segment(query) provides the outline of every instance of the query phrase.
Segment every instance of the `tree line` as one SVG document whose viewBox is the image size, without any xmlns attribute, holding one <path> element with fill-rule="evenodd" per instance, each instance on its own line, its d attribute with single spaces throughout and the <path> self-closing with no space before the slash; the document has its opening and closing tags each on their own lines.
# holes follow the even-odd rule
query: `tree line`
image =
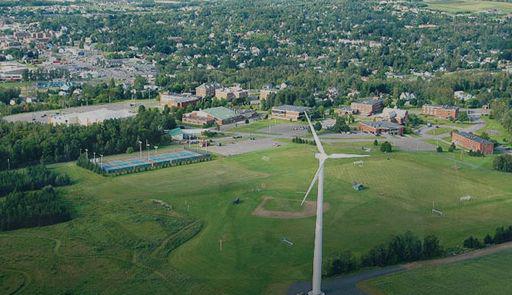
<svg viewBox="0 0 512 295">
<path fill-rule="evenodd" d="M 464 240 L 464 247 L 472 249 L 478 249 L 495 244 L 500 244 L 512 241 L 512 226 L 505 227 L 501 226 L 501 227 L 496 228 L 494 235 L 488 234 L 481 240 L 473 236 L 473 235 Z"/>
<path fill-rule="evenodd" d="M 57 173 L 49 169 L 45 165 L 29 166 L 28 168 L 21 170 L 0 171 L 0 197 L 13 192 L 22 192 L 40 189 L 48 185 L 55 186 L 62 186 L 69 185 L 71 182 L 70 178 L 66 175 Z"/>
<path fill-rule="evenodd" d="M 439 239 L 434 235 L 428 235 L 422 240 L 409 231 L 402 234 L 393 236 L 388 242 L 377 245 L 359 257 L 355 256 L 352 252 L 348 251 L 342 252 L 331 257 L 324 266 L 324 276 L 332 276 L 345 273 L 352 272 L 364 267 L 373 267 L 377 266 L 381 267 L 396 264 L 440 257 L 444 255 L 445 251 L 441 245 Z"/>
<path fill-rule="evenodd" d="M 71 211 L 70 207 L 59 195 L 52 186 L 45 186 L 42 190 L 27 192 L 13 192 L 6 196 L 4 200 L 0 202 L 0 231 L 11 230 L 22 228 L 49 225 L 66 221 L 71 220 Z"/>
<path fill-rule="evenodd" d="M 176 121 L 168 108 L 162 112 L 156 109 L 147 110 L 141 106 L 138 113 L 135 117 L 123 119 L 113 119 L 87 126 L 71 125 L 52 125 L 48 124 L 19 122 L 11 123 L 0 120 L 0 170 L 5 170 L 8 166 L 7 158 L 12 168 L 42 163 L 49 163 L 76 160 L 87 148 L 90 154 L 94 153 L 106 155 L 123 153 L 130 149 L 139 149 L 139 139 L 145 143 L 146 139 L 152 145 L 164 145 L 170 142 L 169 136 L 165 135 L 164 130 L 176 128 Z"/>
</svg>

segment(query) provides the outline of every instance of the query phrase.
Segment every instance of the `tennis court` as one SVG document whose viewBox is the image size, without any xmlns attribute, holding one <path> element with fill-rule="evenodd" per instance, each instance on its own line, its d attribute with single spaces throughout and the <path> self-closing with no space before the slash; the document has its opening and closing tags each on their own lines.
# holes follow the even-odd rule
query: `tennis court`
<svg viewBox="0 0 512 295">
<path fill-rule="evenodd" d="M 114 173 L 124 171 L 147 168 L 157 166 L 161 166 L 167 164 L 180 164 L 189 161 L 193 161 L 198 160 L 205 159 L 209 158 L 209 154 L 202 154 L 186 150 L 182 151 L 169 153 L 164 153 L 156 155 L 150 155 L 148 159 L 148 157 L 125 159 L 127 160 L 116 160 L 105 162 L 101 164 L 101 168 L 104 172 L 109 173 Z"/>
</svg>

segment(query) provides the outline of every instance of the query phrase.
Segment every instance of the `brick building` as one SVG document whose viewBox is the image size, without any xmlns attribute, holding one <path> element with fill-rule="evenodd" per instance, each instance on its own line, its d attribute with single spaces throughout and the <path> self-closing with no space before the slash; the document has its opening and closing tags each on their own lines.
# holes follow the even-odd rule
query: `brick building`
<svg viewBox="0 0 512 295">
<path fill-rule="evenodd" d="M 360 101 L 354 102 L 351 103 L 351 109 L 358 113 L 362 115 L 370 116 L 376 113 L 377 113 L 381 112 L 384 106 L 383 101 L 379 99 L 368 98 Z"/>
<path fill-rule="evenodd" d="M 309 108 L 305 107 L 290 105 L 283 105 L 281 106 L 273 107 L 271 111 L 271 117 L 275 119 L 282 119 L 286 120 L 297 121 L 305 117 L 305 113 Z"/>
<path fill-rule="evenodd" d="M 220 84 L 216 83 L 204 83 L 197 87 L 196 88 L 196 96 L 200 97 L 201 98 L 208 97 L 212 97 L 215 95 L 215 91 L 216 89 L 221 87 Z"/>
<path fill-rule="evenodd" d="M 249 97 L 248 96 L 248 91 L 243 89 L 239 86 L 236 86 L 232 87 L 227 87 L 219 88 L 215 89 L 215 98 L 218 99 L 222 99 L 230 101 L 230 100 Z"/>
<path fill-rule="evenodd" d="M 435 105 L 423 105 L 422 110 L 422 114 L 426 115 L 433 116 L 440 118 L 449 119 L 456 119 L 458 116 L 459 108 L 455 106 L 449 106 L 443 105 L 445 106 Z"/>
<path fill-rule="evenodd" d="M 189 105 L 197 103 L 200 99 L 200 98 L 194 95 L 186 94 L 177 94 L 164 93 L 160 94 L 160 104 L 162 105 L 166 105 L 170 107 L 180 108 L 184 108 L 188 106 Z"/>
<path fill-rule="evenodd" d="M 464 148 L 470 150 L 477 152 L 480 152 L 485 155 L 492 154 L 494 150 L 494 144 L 490 141 L 477 136 L 472 133 L 470 133 L 459 131 L 453 131 L 451 134 L 452 142 L 459 146 Z"/>
<path fill-rule="evenodd" d="M 385 134 L 399 135 L 403 135 L 404 129 L 404 127 L 398 124 L 390 122 L 384 121 L 378 121 L 376 122 L 360 122 L 358 128 L 360 131 L 376 135 Z"/>
<path fill-rule="evenodd" d="M 211 108 L 192 112 L 184 114 L 182 118 L 182 122 L 193 125 L 197 125 L 201 126 L 216 123 L 214 124 L 222 125 L 242 121 L 246 118 L 233 110 L 223 107 L 214 107 L 216 108 Z"/>
</svg>

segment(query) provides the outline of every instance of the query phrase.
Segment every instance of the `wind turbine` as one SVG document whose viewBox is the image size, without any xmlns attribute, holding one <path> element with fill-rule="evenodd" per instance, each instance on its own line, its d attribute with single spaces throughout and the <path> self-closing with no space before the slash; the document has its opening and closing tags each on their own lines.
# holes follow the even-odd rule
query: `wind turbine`
<svg viewBox="0 0 512 295">
<path fill-rule="evenodd" d="M 315 183 L 318 181 L 318 191 L 317 200 L 316 219 L 314 253 L 313 268 L 312 289 L 307 295 L 321 295 L 325 294 L 321 290 L 322 257 L 323 224 L 323 195 L 324 173 L 324 164 L 327 159 L 354 158 L 366 157 L 369 155 L 341 154 L 326 154 L 307 113 L 305 113 L 307 120 L 317 147 L 318 151 L 315 155 L 319 162 L 319 166 L 311 183 L 302 201 L 301 206 L 303 205 L 307 198 Z"/>
</svg>

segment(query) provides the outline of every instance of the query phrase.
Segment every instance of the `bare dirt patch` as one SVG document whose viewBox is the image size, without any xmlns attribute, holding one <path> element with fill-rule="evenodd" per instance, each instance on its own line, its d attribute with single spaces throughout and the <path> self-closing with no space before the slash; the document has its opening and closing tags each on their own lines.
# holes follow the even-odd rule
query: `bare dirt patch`
<svg viewBox="0 0 512 295">
<path fill-rule="evenodd" d="M 266 204 L 274 198 L 265 195 L 262 201 L 258 206 L 252 213 L 252 215 L 262 217 L 268 218 L 289 219 L 294 219 L 310 217 L 316 215 L 316 201 L 306 201 L 302 207 L 302 211 L 281 211 L 269 210 L 265 208 Z M 324 212 L 329 209 L 329 204 L 324 202 Z"/>
</svg>

